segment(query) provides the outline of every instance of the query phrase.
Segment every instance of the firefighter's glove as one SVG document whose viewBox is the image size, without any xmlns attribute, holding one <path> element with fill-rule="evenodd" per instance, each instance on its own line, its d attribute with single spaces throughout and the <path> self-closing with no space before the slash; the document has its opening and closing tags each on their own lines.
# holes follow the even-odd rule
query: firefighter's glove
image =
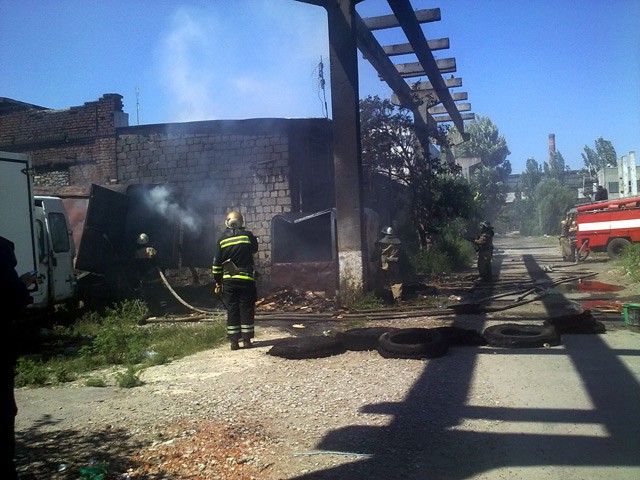
<svg viewBox="0 0 640 480">
<path fill-rule="evenodd" d="M 217 296 L 218 295 L 222 293 L 222 285 L 220 283 L 216 283 L 214 288 L 214 292 Z"/>
</svg>

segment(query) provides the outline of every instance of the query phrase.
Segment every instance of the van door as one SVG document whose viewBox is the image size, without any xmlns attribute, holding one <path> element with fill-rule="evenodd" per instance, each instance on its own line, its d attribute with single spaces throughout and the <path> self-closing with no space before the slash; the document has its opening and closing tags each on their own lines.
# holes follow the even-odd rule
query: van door
<svg viewBox="0 0 640 480">
<path fill-rule="evenodd" d="M 46 253 L 49 270 L 49 286 L 53 302 L 60 302 L 74 297 L 76 290 L 76 279 L 73 265 L 74 261 L 75 249 L 71 230 L 68 224 L 65 207 L 61 199 L 56 197 L 36 197 L 36 206 L 41 204 L 44 212 L 45 232 L 47 239 L 48 249 Z"/>
</svg>

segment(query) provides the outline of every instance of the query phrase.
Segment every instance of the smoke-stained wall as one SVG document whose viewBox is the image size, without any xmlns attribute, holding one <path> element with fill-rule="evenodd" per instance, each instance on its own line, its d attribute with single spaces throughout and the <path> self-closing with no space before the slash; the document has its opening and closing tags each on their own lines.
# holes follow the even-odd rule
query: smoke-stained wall
<svg viewBox="0 0 640 480">
<path fill-rule="evenodd" d="M 106 94 L 98 100 L 64 110 L 54 110 L 0 97 L 0 150 L 32 154 L 36 194 L 61 196 L 68 207 L 73 202 L 72 217 L 76 247 L 80 242 L 91 183 L 123 192 L 130 186 L 141 184 L 154 185 L 152 202 L 167 217 L 179 218 L 184 224 L 179 262 L 185 266 L 197 265 L 204 276 L 209 271 L 214 243 L 224 227 L 224 218 L 229 209 L 239 209 L 245 217 L 247 226 L 259 237 L 260 247 L 256 264 L 262 276 L 260 286 L 269 289 L 271 261 L 271 221 L 275 215 L 291 212 L 313 212 L 334 206 L 333 173 L 330 122 L 325 119 L 269 119 L 221 120 L 168 124 L 128 126 L 128 115 L 123 112 L 122 95 Z M 193 269 L 184 268 L 172 273 L 177 280 L 193 281 Z M 179 205 L 172 203 L 177 197 Z"/>
<path fill-rule="evenodd" d="M 256 259 L 258 269 L 268 284 L 271 259 L 271 220 L 275 215 L 299 210 L 301 185 L 310 180 L 304 173 L 308 168 L 309 142 L 329 132 L 328 122 L 324 120 L 253 119 L 232 121 L 211 121 L 141 126 L 118 129 L 117 143 L 118 183 L 167 185 L 180 193 L 181 217 L 191 219 L 184 229 L 186 239 L 183 263 L 205 268 L 210 265 L 214 244 L 224 227 L 224 219 L 228 210 L 237 209 L 243 213 L 247 227 L 259 238 L 260 248 Z M 314 158 L 316 165 L 330 162 L 329 156 L 323 159 Z M 334 200 L 329 195 L 319 201 L 325 204 Z"/>
</svg>

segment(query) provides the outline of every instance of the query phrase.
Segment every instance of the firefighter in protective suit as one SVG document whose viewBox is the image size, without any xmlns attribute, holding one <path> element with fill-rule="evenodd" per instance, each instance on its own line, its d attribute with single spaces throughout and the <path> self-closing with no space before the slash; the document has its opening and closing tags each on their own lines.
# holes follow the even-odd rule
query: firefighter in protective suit
<svg viewBox="0 0 640 480">
<path fill-rule="evenodd" d="M 477 266 L 479 274 L 482 280 L 487 281 L 492 281 L 492 267 L 493 245 L 494 229 L 488 221 L 485 221 L 480 224 L 481 229 L 480 234 L 473 242 L 474 247 L 478 255 L 477 260 Z"/>
<path fill-rule="evenodd" d="M 239 346 L 239 341 L 242 340 L 244 348 L 249 348 L 253 346 L 251 341 L 254 336 L 255 303 L 257 299 L 257 290 L 255 280 L 253 255 L 258 251 L 258 241 L 251 231 L 245 229 L 243 215 L 239 212 L 234 210 L 227 214 L 225 222 L 226 229 L 220 237 L 216 245 L 212 265 L 212 273 L 214 277 L 216 294 L 222 294 L 227 311 L 227 337 L 230 342 L 231 350 L 237 350 Z"/>
<path fill-rule="evenodd" d="M 376 242 L 380 256 L 380 266 L 382 274 L 382 280 L 385 288 L 390 288 L 394 303 L 398 303 L 402 300 L 403 284 L 400 262 L 403 252 L 401 239 L 394 235 L 392 227 L 386 226 L 382 230 L 383 237 Z"/>
</svg>

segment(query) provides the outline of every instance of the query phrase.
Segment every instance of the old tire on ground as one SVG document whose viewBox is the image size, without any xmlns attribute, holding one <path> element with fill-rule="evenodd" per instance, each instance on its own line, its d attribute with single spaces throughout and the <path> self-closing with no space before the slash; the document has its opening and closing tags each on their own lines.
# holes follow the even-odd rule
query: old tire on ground
<svg viewBox="0 0 640 480">
<path fill-rule="evenodd" d="M 323 336 L 309 336 L 307 337 L 296 337 L 284 339 L 271 347 L 267 354 L 288 359 L 298 359 L 321 358 L 344 353 L 346 349 L 340 340 L 336 338 Z"/>
<path fill-rule="evenodd" d="M 350 329 L 343 332 L 339 332 L 336 336 L 343 344 L 347 350 L 356 351 L 376 350 L 380 336 L 385 333 L 397 330 L 396 328 L 388 327 L 364 327 Z"/>
<path fill-rule="evenodd" d="M 442 334 L 435 329 L 419 328 L 409 328 L 405 329 L 400 329 L 382 334 L 379 339 L 378 344 L 378 351 L 384 358 L 396 358 L 413 359 L 436 358 L 445 355 L 448 349 L 448 345 Z"/>
<path fill-rule="evenodd" d="M 606 328 L 604 324 L 595 320 L 590 310 L 586 310 L 581 313 L 572 315 L 552 317 L 544 321 L 544 324 L 555 327 L 559 335 L 570 334 L 600 334 L 605 332 Z"/>
<path fill-rule="evenodd" d="M 446 326 L 442 327 L 436 327 L 435 330 L 441 333 L 449 346 L 482 346 L 487 344 L 486 340 L 481 333 L 473 329 L 469 329 L 453 326 Z"/>
<path fill-rule="evenodd" d="M 606 251 L 609 258 L 614 259 L 618 258 L 622 253 L 622 252 L 627 246 L 631 244 L 631 242 L 625 238 L 615 238 L 608 243 Z"/>
<path fill-rule="evenodd" d="M 518 348 L 536 348 L 550 346 L 555 346 L 560 344 L 560 336 L 554 326 L 547 325 L 501 324 L 488 327 L 484 330 L 483 335 L 489 346 L 497 347 Z"/>
</svg>

